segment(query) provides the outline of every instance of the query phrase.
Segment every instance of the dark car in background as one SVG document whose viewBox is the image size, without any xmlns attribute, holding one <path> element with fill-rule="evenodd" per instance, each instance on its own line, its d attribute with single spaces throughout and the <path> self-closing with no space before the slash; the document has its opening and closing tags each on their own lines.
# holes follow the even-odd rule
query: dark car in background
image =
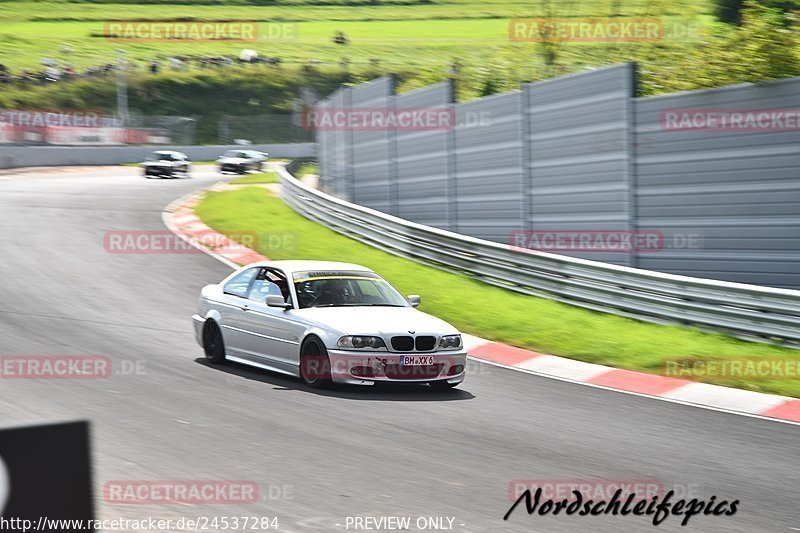
<svg viewBox="0 0 800 533">
<path fill-rule="evenodd" d="M 217 161 L 221 173 L 231 172 L 232 173 L 243 174 L 249 171 L 254 171 L 259 172 L 263 170 L 263 167 L 268 158 L 268 154 L 254 150 L 240 150 L 229 150 L 222 154 Z"/>
<path fill-rule="evenodd" d="M 142 165 L 144 172 L 144 176 L 148 178 L 157 176 L 160 177 L 173 177 L 177 176 L 190 177 L 191 162 L 186 154 L 180 152 L 168 150 L 156 151 L 147 156 Z"/>
</svg>

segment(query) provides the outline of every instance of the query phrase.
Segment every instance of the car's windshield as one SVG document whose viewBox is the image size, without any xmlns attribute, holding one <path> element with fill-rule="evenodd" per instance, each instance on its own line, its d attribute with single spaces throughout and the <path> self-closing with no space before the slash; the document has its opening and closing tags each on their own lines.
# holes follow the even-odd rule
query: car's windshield
<svg viewBox="0 0 800 533">
<path fill-rule="evenodd" d="M 377 306 L 404 307 L 409 306 L 404 297 L 385 280 L 373 272 L 361 271 L 303 271 L 293 273 L 293 279 L 298 298 L 299 308 L 324 307 Z"/>
<path fill-rule="evenodd" d="M 164 161 L 169 161 L 178 160 L 178 158 L 173 156 L 173 154 L 167 153 L 155 153 L 148 156 L 146 160 L 155 161 L 161 160 Z"/>
<path fill-rule="evenodd" d="M 232 150 L 231 150 L 224 152 L 223 157 L 232 158 L 247 158 L 248 154 L 245 152 L 238 151 Z"/>
</svg>

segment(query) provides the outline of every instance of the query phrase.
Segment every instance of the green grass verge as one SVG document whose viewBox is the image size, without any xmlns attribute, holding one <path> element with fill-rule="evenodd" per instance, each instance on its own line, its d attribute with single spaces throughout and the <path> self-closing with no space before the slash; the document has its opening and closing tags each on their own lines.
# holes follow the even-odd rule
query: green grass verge
<svg viewBox="0 0 800 533">
<path fill-rule="evenodd" d="M 315 163 L 304 163 L 299 165 L 294 174 L 299 177 L 309 174 L 318 175 L 319 171 L 318 165 Z"/>
<path fill-rule="evenodd" d="M 292 238 L 262 239 L 258 251 L 273 259 L 313 259 L 354 262 L 373 269 L 385 277 L 404 294 L 422 294 L 422 309 L 449 322 L 462 331 L 500 342 L 589 362 L 658 374 L 664 361 L 674 358 L 754 358 L 799 359 L 800 352 L 787 348 L 743 341 L 723 335 L 706 333 L 687 328 L 656 325 L 616 316 L 593 312 L 545 299 L 518 294 L 386 253 L 341 235 L 300 216 L 270 192 L 260 188 L 245 188 L 235 191 L 211 192 L 196 206 L 196 213 L 206 224 L 226 234 L 257 231 Z M 706 382 L 758 391 L 800 397 L 800 381 L 788 379 L 702 379 Z M 293 246 L 273 247 L 274 242 L 292 242 Z"/>
<path fill-rule="evenodd" d="M 306 64 L 311 57 L 330 67 L 340 65 L 354 71 L 372 64 L 383 73 L 415 72 L 413 85 L 399 85 L 403 91 L 443 80 L 451 63 L 458 58 L 463 67 L 457 90 L 462 99 L 517 88 L 520 81 L 535 80 L 596 66 L 634 60 L 642 63 L 641 73 L 644 81 L 665 65 L 685 64 L 687 57 L 704 41 L 699 37 L 668 37 L 657 42 L 625 43 L 581 43 L 558 46 L 556 69 L 544 65 L 545 52 L 539 43 L 510 41 L 509 19 L 547 16 L 582 18 L 619 16 L 628 17 L 661 17 L 667 27 L 697 27 L 702 34 L 713 27 L 711 0 L 633 0 L 622 2 L 611 0 L 580 0 L 564 3 L 544 3 L 539 0 L 436 0 L 407 0 L 395 1 L 371 0 L 315 1 L 295 0 L 269 5 L 245 5 L 251 2 L 229 2 L 242 5 L 198 5 L 218 2 L 159 0 L 139 4 L 132 2 L 0 2 L 0 62 L 17 72 L 21 69 L 41 69 L 44 56 L 81 69 L 115 61 L 116 49 L 125 49 L 133 73 L 144 75 L 151 59 L 165 61 L 168 56 L 238 55 L 243 48 L 255 49 L 260 55 L 280 57 L 286 66 Z M 146 21 L 195 21 L 234 20 L 258 24 L 254 41 L 218 40 L 135 39 L 119 40 L 107 38 L 107 22 L 137 22 Z M 645 81 L 644 86 L 658 93 L 675 76 L 669 71 L 652 83 Z M 344 31 L 351 41 L 346 47 L 331 42 L 337 31 Z"/>
<path fill-rule="evenodd" d="M 274 171 L 268 171 L 259 173 L 247 175 L 233 179 L 228 183 L 233 184 L 259 184 L 278 183 L 279 179 L 278 174 Z"/>
</svg>

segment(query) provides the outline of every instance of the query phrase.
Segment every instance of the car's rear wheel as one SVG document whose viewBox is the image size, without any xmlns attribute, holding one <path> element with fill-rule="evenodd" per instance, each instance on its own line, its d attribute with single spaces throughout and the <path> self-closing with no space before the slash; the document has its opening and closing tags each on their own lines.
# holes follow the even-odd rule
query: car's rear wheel
<svg viewBox="0 0 800 533">
<path fill-rule="evenodd" d="M 443 381 L 434 381 L 429 383 L 432 388 L 438 390 L 444 390 L 451 389 L 456 387 L 461 383 L 450 383 L 447 381 L 441 380 Z"/>
<path fill-rule="evenodd" d="M 222 364 L 225 360 L 225 350 L 221 331 L 215 320 L 208 320 L 205 325 L 203 331 L 203 345 L 206 357 L 209 362 L 215 364 Z"/>
<path fill-rule="evenodd" d="M 301 349 L 300 368 L 301 377 L 305 383 L 312 387 L 319 388 L 327 386 L 331 383 L 331 367 L 329 358 L 326 350 L 321 341 L 317 338 L 311 336 L 303 345 Z"/>
</svg>

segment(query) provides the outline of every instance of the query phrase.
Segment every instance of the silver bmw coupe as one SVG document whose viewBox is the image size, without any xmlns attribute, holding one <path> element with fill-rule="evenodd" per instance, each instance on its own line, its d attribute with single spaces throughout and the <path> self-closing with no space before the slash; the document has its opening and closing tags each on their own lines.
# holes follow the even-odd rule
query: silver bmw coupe
<svg viewBox="0 0 800 533">
<path fill-rule="evenodd" d="M 196 337 L 209 362 L 216 364 L 232 361 L 299 377 L 310 386 L 321 387 L 332 382 L 369 385 L 384 381 L 428 383 L 435 388 L 451 388 L 463 382 L 467 355 L 458 331 L 448 323 L 415 309 L 420 304 L 420 296 L 412 295 L 405 298 L 380 275 L 360 265 L 322 261 L 263 261 L 242 267 L 219 283 L 205 286 L 201 292 L 198 313 L 193 316 Z"/>
</svg>

